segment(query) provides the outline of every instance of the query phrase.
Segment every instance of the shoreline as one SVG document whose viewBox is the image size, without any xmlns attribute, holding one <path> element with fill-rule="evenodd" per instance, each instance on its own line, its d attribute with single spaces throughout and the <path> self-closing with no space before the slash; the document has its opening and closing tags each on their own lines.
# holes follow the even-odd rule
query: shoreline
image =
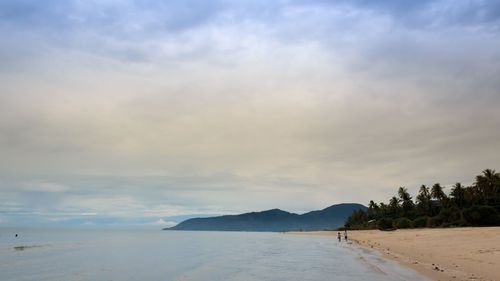
<svg viewBox="0 0 500 281">
<path fill-rule="evenodd" d="M 490 281 L 497 280 L 500 276 L 500 227 L 472 227 L 468 228 L 403 229 L 394 231 L 364 230 L 349 231 L 349 239 L 359 245 L 379 252 L 383 257 L 397 262 L 402 266 L 413 269 L 431 280 L 449 281 L 458 280 L 473 280 Z M 336 239 L 337 231 L 319 231 L 315 232 L 289 232 L 290 234 L 328 236 Z"/>
</svg>

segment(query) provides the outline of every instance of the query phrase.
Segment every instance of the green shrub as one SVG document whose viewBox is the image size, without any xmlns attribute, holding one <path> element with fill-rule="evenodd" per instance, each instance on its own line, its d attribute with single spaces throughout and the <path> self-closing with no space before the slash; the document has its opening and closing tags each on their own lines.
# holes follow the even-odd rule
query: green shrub
<svg viewBox="0 0 500 281">
<path fill-rule="evenodd" d="M 465 220 L 472 225 L 483 226 L 491 226 L 500 224 L 500 217 L 498 213 L 494 207 L 488 206 L 473 206 L 463 211 L 463 215 Z"/>
<path fill-rule="evenodd" d="M 401 229 L 410 228 L 412 224 L 412 221 L 410 219 L 406 218 L 401 218 L 396 221 L 396 227 Z"/>
<path fill-rule="evenodd" d="M 461 213 L 460 209 L 454 206 L 455 207 L 447 208 L 443 208 L 440 212 L 438 216 L 443 220 L 443 222 L 448 224 L 449 225 L 454 224 L 452 223 L 461 220 Z"/>
<path fill-rule="evenodd" d="M 377 223 L 377 227 L 382 230 L 386 230 L 394 228 L 393 227 L 393 220 L 389 218 L 380 218 Z"/>
<path fill-rule="evenodd" d="M 470 225 L 466 220 L 462 218 L 463 219 L 461 219 L 457 221 L 453 222 L 454 225 L 460 227 L 470 226 Z"/>
<path fill-rule="evenodd" d="M 438 227 L 442 225 L 443 224 L 443 220 L 440 216 L 436 216 L 434 217 L 429 217 L 427 221 L 427 227 L 433 228 L 434 227 Z"/>
<path fill-rule="evenodd" d="M 415 228 L 422 228 L 427 226 L 428 217 L 426 216 L 422 216 L 417 218 L 413 221 L 412 226 Z"/>
</svg>

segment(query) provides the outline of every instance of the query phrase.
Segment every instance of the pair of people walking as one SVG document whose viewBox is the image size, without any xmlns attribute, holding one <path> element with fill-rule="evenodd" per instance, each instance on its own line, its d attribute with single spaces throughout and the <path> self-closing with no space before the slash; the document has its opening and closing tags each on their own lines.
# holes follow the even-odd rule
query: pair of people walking
<svg viewBox="0 0 500 281">
<path fill-rule="evenodd" d="M 347 231 L 345 228 L 344 233 L 344 241 L 347 241 L 348 239 Z M 341 232 L 338 232 L 338 241 L 341 242 Z"/>
</svg>

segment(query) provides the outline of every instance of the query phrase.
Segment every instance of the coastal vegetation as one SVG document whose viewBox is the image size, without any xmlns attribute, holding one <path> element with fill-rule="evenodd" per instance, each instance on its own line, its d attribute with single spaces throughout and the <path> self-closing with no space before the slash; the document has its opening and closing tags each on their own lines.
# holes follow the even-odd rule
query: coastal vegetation
<svg viewBox="0 0 500 281">
<path fill-rule="evenodd" d="M 500 226 L 500 174 L 491 169 L 485 169 L 481 174 L 476 176 L 473 184 L 469 186 L 464 186 L 460 183 L 453 184 L 448 194 L 442 185 L 436 183 L 430 187 L 422 184 L 414 200 L 405 187 L 399 187 L 396 195 L 389 199 L 387 203 L 382 202 L 378 204 L 371 200 L 366 210 L 360 209 L 353 212 L 345 222 L 345 227 L 351 229 L 377 229 L 387 230 L 401 228 L 442 227 L 477 226 Z"/>
</svg>

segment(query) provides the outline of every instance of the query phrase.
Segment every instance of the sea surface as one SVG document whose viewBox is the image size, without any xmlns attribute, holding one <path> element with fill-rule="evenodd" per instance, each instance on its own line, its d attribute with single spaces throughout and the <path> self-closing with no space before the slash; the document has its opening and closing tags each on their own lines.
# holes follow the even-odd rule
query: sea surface
<svg viewBox="0 0 500 281">
<path fill-rule="evenodd" d="M 401 267 L 397 263 L 383 259 L 375 252 L 344 242 L 338 243 L 335 238 L 277 233 L 228 232 L 193 232 L 150 230 L 120 230 L 0 229 L 0 280 L 5 281 L 57 281 L 90 280 L 97 281 L 124 280 L 145 281 L 230 280 L 235 281 L 272 280 L 278 281 L 373 280 L 426 280 L 414 271 Z M 15 233 L 20 234 L 16 239 Z"/>
</svg>

